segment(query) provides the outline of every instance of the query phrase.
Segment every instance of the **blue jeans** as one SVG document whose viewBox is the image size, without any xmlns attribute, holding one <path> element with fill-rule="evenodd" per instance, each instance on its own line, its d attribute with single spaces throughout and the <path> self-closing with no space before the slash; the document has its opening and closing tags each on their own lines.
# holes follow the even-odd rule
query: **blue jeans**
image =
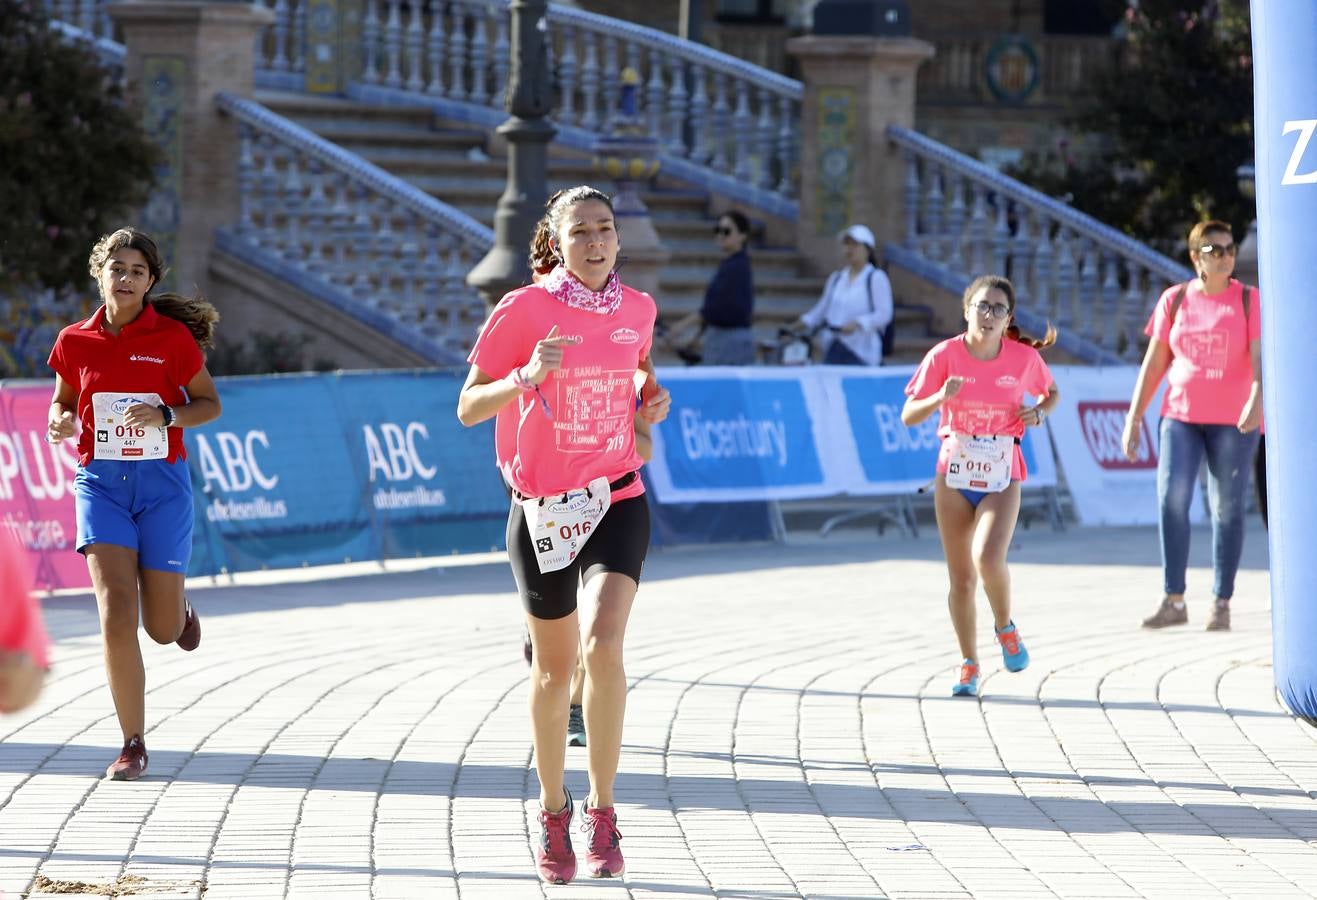
<svg viewBox="0 0 1317 900">
<path fill-rule="evenodd" d="M 1245 496 L 1250 479 L 1252 462 L 1260 432 L 1240 433 L 1234 425 L 1199 425 L 1163 418 L 1160 424 L 1160 455 L 1158 465 L 1159 522 L 1165 589 L 1166 594 L 1184 594 L 1190 541 L 1189 510 L 1204 454 L 1208 464 L 1208 484 L 1213 536 L 1214 596 L 1226 599 L 1232 598 L 1235 578 L 1242 551 L 1244 528 Z"/>
</svg>

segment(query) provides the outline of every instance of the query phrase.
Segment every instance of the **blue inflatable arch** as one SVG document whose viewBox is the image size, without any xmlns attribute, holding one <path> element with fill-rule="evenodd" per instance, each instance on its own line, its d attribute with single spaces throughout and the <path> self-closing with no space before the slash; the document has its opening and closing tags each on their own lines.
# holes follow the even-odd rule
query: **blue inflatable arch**
<svg viewBox="0 0 1317 900">
<path fill-rule="evenodd" d="M 1306 433 L 1314 419 L 1313 385 L 1317 371 L 1317 258 L 1312 248 L 1317 237 L 1317 43 L 1317 3 L 1312 0 L 1253 0 L 1251 5 L 1255 99 L 1255 127 L 1264 393 L 1269 494 L 1270 549 L 1275 682 L 1289 710 L 1317 727 L 1317 523 L 1317 485 L 1313 436 Z"/>
</svg>

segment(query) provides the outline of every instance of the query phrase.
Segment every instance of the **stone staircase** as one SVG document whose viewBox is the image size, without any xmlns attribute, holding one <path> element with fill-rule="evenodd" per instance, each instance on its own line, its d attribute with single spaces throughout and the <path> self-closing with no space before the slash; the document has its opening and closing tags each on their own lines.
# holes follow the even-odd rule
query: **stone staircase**
<svg viewBox="0 0 1317 900">
<path fill-rule="evenodd" d="M 427 106 L 373 106 L 339 98 L 258 90 L 256 100 L 278 113 L 492 227 L 496 203 L 506 183 L 506 161 L 485 131 L 438 119 Z M 666 182 L 661 178 L 642 194 L 660 238 L 672 255 L 660 278 L 659 304 L 661 321 L 669 323 L 699 308 L 706 285 L 720 258 L 711 233 L 717 217 L 711 215 L 709 193 Z M 779 327 L 796 318 L 817 300 L 825 279 L 814 274 L 794 246 L 751 245 L 756 291 L 756 333 L 762 342 L 773 342 Z M 896 350 L 891 362 L 915 362 L 941 336 L 934 334 L 932 309 L 901 303 L 897 298 Z M 549 162 L 550 190 L 600 180 L 587 155 L 555 147 Z M 661 343 L 655 347 L 659 363 L 678 361 Z"/>
</svg>

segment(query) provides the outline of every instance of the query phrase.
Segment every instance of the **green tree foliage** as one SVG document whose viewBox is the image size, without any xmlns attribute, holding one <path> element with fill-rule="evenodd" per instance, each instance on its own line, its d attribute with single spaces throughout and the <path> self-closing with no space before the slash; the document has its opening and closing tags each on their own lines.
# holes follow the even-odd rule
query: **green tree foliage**
<svg viewBox="0 0 1317 900">
<path fill-rule="evenodd" d="M 0 0 L 0 174 L 0 295 L 34 287 L 57 288 L 88 285 L 86 260 L 93 241 L 122 223 L 124 214 L 144 204 L 158 154 L 155 147 L 143 132 L 138 115 L 125 103 L 123 92 L 91 49 L 52 30 L 46 15 L 34 2 Z"/>
<path fill-rule="evenodd" d="M 1090 104 L 1078 112 L 1071 124 L 1079 134 L 1049 153 L 1030 157 L 1013 174 L 1039 189 L 1067 200 L 1076 208 L 1177 258 L 1183 257 L 1183 241 L 1192 224 L 1210 216 L 1231 222 L 1239 240 L 1255 214 L 1253 201 L 1241 194 L 1235 169 L 1253 158 L 1251 41 L 1247 2 L 1234 0 L 1131 0 L 1124 14 L 1124 37 L 1109 71 L 1095 82 Z"/>
</svg>

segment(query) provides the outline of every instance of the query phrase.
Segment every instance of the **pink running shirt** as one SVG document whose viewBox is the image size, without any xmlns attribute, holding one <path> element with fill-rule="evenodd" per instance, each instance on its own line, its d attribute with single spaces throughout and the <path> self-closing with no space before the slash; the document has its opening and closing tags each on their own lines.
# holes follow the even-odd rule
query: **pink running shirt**
<svg viewBox="0 0 1317 900">
<path fill-rule="evenodd" d="M 496 462 L 506 481 L 522 495 L 540 497 L 578 488 L 603 475 L 611 481 L 638 469 L 644 464 L 635 446 L 633 422 L 636 409 L 635 372 L 650 352 L 657 305 L 648 294 L 623 286 L 623 298 L 616 312 L 605 315 L 568 306 L 534 284 L 506 294 L 483 327 L 467 361 L 497 380 L 530 361 L 536 343 L 545 337 L 556 323 L 560 335 L 578 337 L 578 344 L 563 345 L 563 367 L 547 376 L 538 393 L 527 390 L 497 413 L 495 428 Z M 615 502 L 645 493 L 640 478 L 612 495 Z M 552 413 L 544 411 L 541 395 Z"/>
<path fill-rule="evenodd" d="M 977 360 L 967 351 L 962 334 L 939 343 L 928 352 L 905 388 L 905 394 L 914 399 L 924 399 L 936 393 L 951 376 L 960 376 L 965 380 L 958 394 L 941 406 L 938 434 L 943 440 L 936 467 L 937 473 L 946 474 L 950 450 L 947 438 L 954 432 L 979 436 L 1000 435 L 1022 438 L 1026 427 L 1017 414 L 1025 396 L 1035 399 L 1046 395 L 1054 379 L 1037 349 L 1006 337 L 996 360 Z M 1022 450 L 1016 443 L 1010 479 L 1024 481 L 1027 476 Z"/>
<path fill-rule="evenodd" d="M 33 584 L 25 551 L 8 530 L 0 528 L 0 651 L 25 653 L 42 669 L 48 666 L 48 640 L 43 624 L 39 605 L 31 593 Z"/>
<path fill-rule="evenodd" d="M 1259 292 L 1252 287 L 1247 327 L 1243 311 L 1243 284 L 1233 278 L 1225 290 L 1215 295 L 1202 293 L 1195 278 L 1189 285 L 1174 321 L 1170 322 L 1170 307 L 1181 286 L 1173 285 L 1162 294 L 1145 329 L 1145 334 L 1169 345 L 1173 358 L 1167 373 L 1168 388 L 1164 393 L 1161 416 L 1192 424 L 1236 425 L 1250 394 L 1254 375 L 1250 351 L 1250 341 L 1260 340 L 1261 317 Z"/>
</svg>

